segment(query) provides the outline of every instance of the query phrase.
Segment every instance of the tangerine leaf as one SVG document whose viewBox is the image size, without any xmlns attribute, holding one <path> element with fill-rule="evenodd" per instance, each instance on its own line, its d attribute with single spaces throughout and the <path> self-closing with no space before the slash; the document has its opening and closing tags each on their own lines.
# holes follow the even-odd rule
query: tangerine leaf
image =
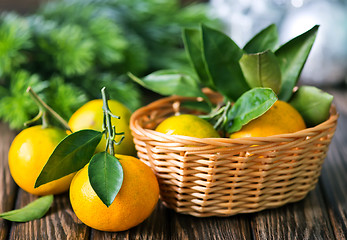
<svg viewBox="0 0 347 240">
<path fill-rule="evenodd" d="M 79 170 L 85 166 L 89 161 L 93 155 L 97 146 L 102 138 L 103 132 L 92 130 L 87 129 L 85 130 L 81 130 L 73 133 L 64 138 L 57 146 L 49 158 L 42 170 L 35 183 L 35 188 L 40 186 L 46 183 L 56 180 Z"/>
<path fill-rule="evenodd" d="M 277 59 L 275 55 L 269 50 L 264 52 L 253 54 L 244 54 L 240 61 L 240 65 L 242 69 L 243 73 L 248 84 L 251 88 L 260 87 L 270 88 L 276 93 L 278 93 L 281 87 L 281 72 L 279 64 Z"/>
<path fill-rule="evenodd" d="M 317 125 L 323 122 L 328 119 L 329 115 L 329 111 L 333 100 L 333 96 L 315 87 L 311 86 L 301 86 L 294 94 L 290 102 L 289 102 L 301 115 L 304 119 L 305 122 L 308 127 L 312 127 Z"/>
<path fill-rule="evenodd" d="M 47 213 L 52 204 L 54 199 L 53 195 L 47 195 L 40 198 L 39 198 L 20 209 L 18 209 L 6 212 L 0 214 L 0 217 L 7 220 L 17 222 L 25 222 L 41 218 L 42 217 Z"/>
<path fill-rule="evenodd" d="M 117 158 L 106 152 L 102 152 L 93 156 L 89 164 L 88 169 L 88 174 L 90 183 L 93 189 L 104 204 L 108 207 L 111 205 L 118 193 L 121 188 L 123 181 L 123 170 L 122 166 Z"/>
<path fill-rule="evenodd" d="M 202 43 L 202 34 L 200 30 L 196 29 L 191 29 L 187 28 L 183 30 L 183 40 L 185 49 L 189 59 L 200 81 L 203 85 L 212 89 L 216 89 L 211 78 L 208 71 L 204 57 Z"/>
<path fill-rule="evenodd" d="M 276 50 L 275 54 L 279 60 L 281 70 L 282 78 L 282 84 L 281 89 L 279 95 L 279 99 L 284 101 L 288 101 L 292 95 L 294 86 L 295 86 L 298 80 L 302 70 L 310 52 L 316 37 L 319 26 L 317 25 L 312 28 L 306 32 L 294 38 Z"/>
<path fill-rule="evenodd" d="M 230 133 L 238 131 L 242 128 L 242 126 L 264 114 L 266 111 L 270 109 L 273 104 L 277 101 L 277 97 L 273 90 L 269 88 L 253 88 L 242 95 L 235 103 L 229 112 L 227 116 L 228 120 L 226 127 L 226 132 Z"/>
<path fill-rule="evenodd" d="M 178 70 L 159 70 L 148 75 L 141 79 L 137 77 L 130 73 L 128 74 L 130 78 L 136 82 L 144 87 L 162 95 L 168 96 L 173 95 L 183 96 L 188 97 L 201 97 L 206 98 L 201 89 L 196 79 L 188 73 L 183 72 Z"/>
<path fill-rule="evenodd" d="M 223 33 L 217 30 L 208 27 L 204 25 L 201 26 L 203 47 L 206 64 L 214 85 L 218 92 L 219 92 L 230 100 L 236 100 L 245 92 L 249 89 L 242 72 L 239 62 L 243 54 L 243 52 L 236 44 L 233 40 Z"/>
<path fill-rule="evenodd" d="M 245 45 L 243 49 L 246 53 L 250 54 L 253 53 L 257 53 L 269 50 L 274 50 L 278 42 L 278 35 L 277 28 L 275 24 L 272 24 L 262 30 L 258 33 Z"/>
<path fill-rule="evenodd" d="M 211 110 L 211 105 L 207 102 L 203 101 L 199 102 L 195 101 L 185 101 L 181 103 L 181 108 L 186 108 L 190 110 L 197 111 L 199 111 L 203 113 L 209 113 Z"/>
</svg>

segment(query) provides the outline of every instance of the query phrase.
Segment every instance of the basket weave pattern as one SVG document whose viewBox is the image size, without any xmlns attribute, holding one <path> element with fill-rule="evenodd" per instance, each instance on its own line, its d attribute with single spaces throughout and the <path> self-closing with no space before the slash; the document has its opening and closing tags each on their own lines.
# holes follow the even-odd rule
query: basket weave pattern
<svg viewBox="0 0 347 240">
<path fill-rule="evenodd" d="M 203 139 L 190 137 L 169 135 L 157 132 L 153 130 L 161 121 L 176 112 L 191 113 L 188 109 L 180 107 L 184 101 L 191 101 L 197 99 L 180 97 L 168 97 L 154 102 L 147 106 L 139 109 L 133 114 L 129 124 L 131 128 L 139 158 L 153 168 L 159 182 L 161 199 L 166 206 L 173 209 L 177 212 L 200 217 L 215 216 L 229 216 L 241 213 L 248 213 L 276 207 L 303 199 L 309 191 L 313 189 L 318 180 L 325 157 L 336 127 L 338 115 L 332 106 L 330 118 L 320 125 L 294 133 L 268 137 L 235 139 L 223 138 L 207 138 Z"/>
</svg>

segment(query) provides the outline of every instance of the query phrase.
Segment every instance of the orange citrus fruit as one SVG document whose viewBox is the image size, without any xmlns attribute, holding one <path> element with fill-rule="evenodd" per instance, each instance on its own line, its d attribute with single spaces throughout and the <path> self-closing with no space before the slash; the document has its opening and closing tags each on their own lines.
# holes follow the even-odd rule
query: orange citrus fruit
<svg viewBox="0 0 347 240">
<path fill-rule="evenodd" d="M 283 101 L 278 100 L 268 111 L 261 116 L 251 121 L 247 124 L 243 126 L 241 130 L 230 135 L 231 138 L 254 137 L 263 137 L 275 135 L 279 134 L 292 133 L 306 128 L 305 123 L 302 117 L 297 110 L 287 103 Z"/>
<path fill-rule="evenodd" d="M 103 104 L 102 99 L 97 99 L 88 102 L 77 110 L 71 117 L 68 123 L 70 127 L 73 132 L 84 129 L 91 129 L 101 131 L 103 130 L 103 119 L 104 117 L 102 108 Z M 125 138 L 121 144 L 114 147 L 116 154 L 132 155 L 136 154 L 135 148 L 129 125 L 131 113 L 129 109 L 119 102 L 114 100 L 109 100 L 108 103 L 110 111 L 115 115 L 120 116 L 120 119 L 112 118 L 111 121 L 113 126 L 116 126 L 116 132 L 124 132 Z M 97 147 L 96 152 L 100 152 L 105 151 L 106 145 L 106 141 L 104 137 L 101 141 Z M 116 136 L 115 140 L 118 141 L 121 139 L 121 136 Z"/>
<path fill-rule="evenodd" d="M 162 133 L 173 135 L 181 135 L 200 138 L 219 138 L 220 136 L 210 123 L 202 119 L 195 115 L 187 114 L 180 114 L 182 115 L 172 116 L 168 118 L 163 121 L 157 126 L 155 130 Z"/>
<path fill-rule="evenodd" d="M 76 174 L 72 181 L 70 189 L 70 199 L 72 207 L 77 217 L 85 224 L 95 229 L 103 231 L 110 231 L 114 232 L 127 230 L 143 222 L 153 211 L 159 199 L 159 187 L 156 177 L 151 168 L 136 158 L 130 156 L 120 155 L 114 155 L 119 159 L 123 169 L 124 176 L 121 188 L 112 204 L 108 208 L 95 193 L 90 184 L 88 174 L 88 164 Z"/>
<path fill-rule="evenodd" d="M 71 174 L 62 178 L 48 183 L 36 188 L 34 186 L 37 178 L 55 148 L 58 144 L 67 134 L 62 130 L 54 127 L 42 128 L 42 126 L 38 125 L 23 130 L 17 135 L 10 146 L 8 159 L 9 161 L 9 166 L 12 177 L 19 187 L 32 194 L 39 195 L 57 194 L 68 190 L 69 186 L 74 174 Z"/>
</svg>

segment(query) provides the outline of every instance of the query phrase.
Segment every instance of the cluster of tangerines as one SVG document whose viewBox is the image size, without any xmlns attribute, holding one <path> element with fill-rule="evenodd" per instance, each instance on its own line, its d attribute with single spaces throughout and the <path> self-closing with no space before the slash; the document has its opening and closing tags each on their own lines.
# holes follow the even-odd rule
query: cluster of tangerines
<svg viewBox="0 0 347 240">
<path fill-rule="evenodd" d="M 241 49 L 227 36 L 223 33 L 203 25 L 198 29 L 184 29 L 184 44 L 196 75 L 176 70 L 161 70 L 140 79 L 129 73 L 130 78 L 141 85 L 162 95 L 176 95 L 203 98 L 209 107 L 208 114 L 204 116 L 185 114 L 169 117 L 157 125 L 155 131 L 167 134 L 204 138 L 228 137 L 232 138 L 253 137 L 263 137 L 300 131 L 308 126 L 313 126 L 323 121 L 328 117 L 332 96 L 324 94 L 317 89 L 308 87 L 300 87 L 296 93 L 300 93 L 297 98 L 292 98 L 293 91 L 314 41 L 318 27 L 317 26 L 277 48 L 278 33 L 275 26 L 271 25 L 257 34 Z M 93 228 L 106 231 L 119 231 L 126 230 L 144 221 L 154 209 L 159 199 L 159 188 L 157 180 L 150 167 L 134 157 L 136 153 L 129 125 L 131 113 L 125 106 L 114 100 L 107 101 L 104 93 L 103 99 L 90 101 L 75 112 L 66 125 L 71 132 L 46 125 L 29 127 L 17 135 L 9 150 L 9 165 L 12 176 L 16 183 L 27 192 L 38 195 L 57 194 L 69 190 L 71 205 L 78 218 L 87 225 Z M 80 167 L 45 181 L 38 181 L 58 148 L 66 139 L 83 131 L 83 129 L 97 129 L 98 140 L 90 153 L 91 159 L 83 159 L 79 145 L 68 141 L 76 151 L 69 154 L 69 158 L 61 157 L 73 164 L 74 157 L 83 163 L 74 162 Z M 121 175 L 122 181 L 119 185 L 116 178 L 99 178 L 97 167 L 101 167 L 108 177 L 117 171 L 109 173 L 106 162 L 115 160 L 117 167 L 122 168 Z M 225 103 L 215 108 L 202 91 L 200 86 L 205 86 L 223 95 Z M 56 174 L 54 167 L 59 168 L 61 162 L 57 161 L 45 175 Z M 124 139 L 118 135 L 112 125 L 116 126 L 119 131 L 124 133 Z M 107 181 L 111 181 L 116 186 L 109 191 Z M 110 118 L 111 112 L 121 118 Z M 100 141 L 102 134 L 107 138 Z M 88 150 L 88 143 L 82 150 Z"/>
<path fill-rule="evenodd" d="M 122 117 L 120 120 L 112 118 L 112 124 L 117 125 L 117 129 L 124 132 L 125 137 L 123 142 L 114 148 L 117 157 L 122 165 L 124 173 L 124 180 L 119 192 L 111 205 L 107 206 L 102 202 L 91 186 L 88 175 L 88 164 L 79 171 L 35 188 L 35 182 L 50 156 L 56 147 L 70 132 L 52 126 L 46 127 L 38 125 L 27 128 L 18 134 L 13 141 L 9 151 L 9 166 L 12 177 L 20 187 L 31 194 L 40 195 L 58 194 L 69 190 L 70 202 L 75 213 L 82 222 L 95 229 L 106 231 L 123 231 L 138 225 L 150 215 L 156 206 L 159 196 L 159 188 L 157 180 L 151 169 L 134 156 L 136 153 L 129 126 L 131 111 L 119 102 L 114 100 L 109 100 L 108 105 L 111 111 Z M 244 126 L 241 130 L 230 135 L 231 138 L 248 137 L 261 137 L 284 133 L 295 132 L 305 128 L 304 121 L 298 112 L 288 103 L 278 100 L 266 113 Z M 174 135 L 182 135 L 201 138 L 219 138 L 219 134 L 210 123 L 195 115 L 189 114 L 182 114 L 167 118 L 156 127 L 156 131 Z M 99 99 L 88 102 L 74 113 L 69 120 L 68 124 L 72 132 L 87 129 L 102 130 L 104 118 L 103 109 L 103 101 Z M 105 150 L 106 140 L 102 139 L 96 149 L 96 153 Z"/>
<path fill-rule="evenodd" d="M 11 174 L 16 183 L 24 190 L 32 194 L 41 196 L 62 193 L 69 190 L 70 202 L 75 213 L 80 220 L 87 225 L 93 228 L 104 231 L 123 231 L 137 225 L 146 219 L 153 211 L 157 203 L 159 196 L 159 188 L 157 180 L 152 170 L 138 159 L 134 157 L 135 153 L 135 148 L 133 143 L 129 126 L 131 111 L 118 101 L 113 100 L 109 100 L 108 105 L 111 111 L 120 115 L 120 119 L 112 119 L 112 124 L 117 125 L 117 128 L 124 133 L 125 137 L 123 142 L 118 146 L 114 146 L 117 157 L 122 166 L 124 174 L 122 186 L 116 197 L 111 205 L 107 207 L 99 198 L 91 186 L 88 175 L 88 164 L 80 170 L 58 179 L 35 188 L 35 183 L 40 173 L 57 145 L 70 133 L 60 128 L 51 126 L 45 127 L 38 125 L 26 128 L 16 136 L 11 145 L 9 152 L 9 166 Z M 89 102 L 84 105 L 73 114 L 68 123 L 72 133 L 83 129 L 92 129 L 101 131 L 103 124 L 103 102 L 100 98 Z M 106 140 L 102 139 L 96 149 L 96 152 L 104 151 L 106 146 Z"/>
</svg>

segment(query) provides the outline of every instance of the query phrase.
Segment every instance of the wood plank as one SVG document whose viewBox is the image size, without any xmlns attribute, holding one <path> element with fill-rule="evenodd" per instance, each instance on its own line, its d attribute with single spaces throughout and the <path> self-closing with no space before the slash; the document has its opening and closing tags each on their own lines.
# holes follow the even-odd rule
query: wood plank
<svg viewBox="0 0 347 240">
<path fill-rule="evenodd" d="M 317 184 L 317 187 L 307 195 L 305 199 L 296 203 L 292 203 L 276 209 L 266 210 L 255 214 L 251 222 L 253 231 L 254 239 L 275 239 L 273 240 L 282 239 L 334 239 L 334 234 L 330 224 L 328 215 L 320 187 Z"/>
<path fill-rule="evenodd" d="M 159 202 L 156 208 L 149 218 L 139 225 L 131 229 L 126 231 L 113 233 L 109 232 L 104 232 L 96 230 L 92 230 L 91 236 L 90 240 L 106 240 L 110 239 L 114 240 L 119 239 L 144 239 L 148 240 L 153 239 L 170 239 L 171 233 L 170 225 L 172 212 L 168 209 Z"/>
<path fill-rule="evenodd" d="M 172 239 L 178 239 L 176 240 L 187 239 L 251 239 L 251 233 L 249 223 L 249 215 L 245 214 L 238 215 L 229 217 L 215 217 L 201 218 L 195 217 L 188 215 L 179 214 L 175 213 L 173 216 L 173 229 Z"/>
<path fill-rule="evenodd" d="M 248 222 L 249 220 L 247 215 L 242 215 L 226 218 L 211 217 L 209 218 L 200 218 L 176 213 L 172 210 L 167 208 L 160 203 L 159 204 L 151 216 L 141 224 L 127 231 L 115 233 L 103 232 L 92 229 L 91 240 L 126 239 L 207 239 L 251 239 L 251 234 Z"/>
<path fill-rule="evenodd" d="M 347 121 L 347 115 L 341 114 L 338 121 L 337 131 L 334 137 L 328 153 L 327 158 L 323 166 L 321 180 L 322 187 L 327 204 L 330 220 L 332 224 L 336 239 L 347 239 L 347 189 L 346 185 L 347 181 Z"/>
<path fill-rule="evenodd" d="M 11 143 L 15 136 L 15 132 L 9 130 L 8 125 L 0 122 L 0 183 L 0 212 L 5 212 L 13 209 L 15 203 L 15 199 L 18 186 L 14 182 L 10 174 L 8 166 L 8 151 L 10 147 Z M 4 239 L 8 236 L 9 230 L 11 224 L 10 222 L 0 218 L 0 240 Z"/>
<path fill-rule="evenodd" d="M 10 239 L 26 239 L 30 240 L 45 239 L 88 239 L 89 233 L 89 228 L 79 221 L 73 212 L 67 194 L 62 194 L 60 195 L 56 195 L 52 206 L 48 213 L 43 218 L 24 223 L 12 223 L 12 226 L 10 234 Z M 20 208 L 37 199 L 37 197 L 20 189 L 18 193 L 16 208 Z"/>
</svg>

